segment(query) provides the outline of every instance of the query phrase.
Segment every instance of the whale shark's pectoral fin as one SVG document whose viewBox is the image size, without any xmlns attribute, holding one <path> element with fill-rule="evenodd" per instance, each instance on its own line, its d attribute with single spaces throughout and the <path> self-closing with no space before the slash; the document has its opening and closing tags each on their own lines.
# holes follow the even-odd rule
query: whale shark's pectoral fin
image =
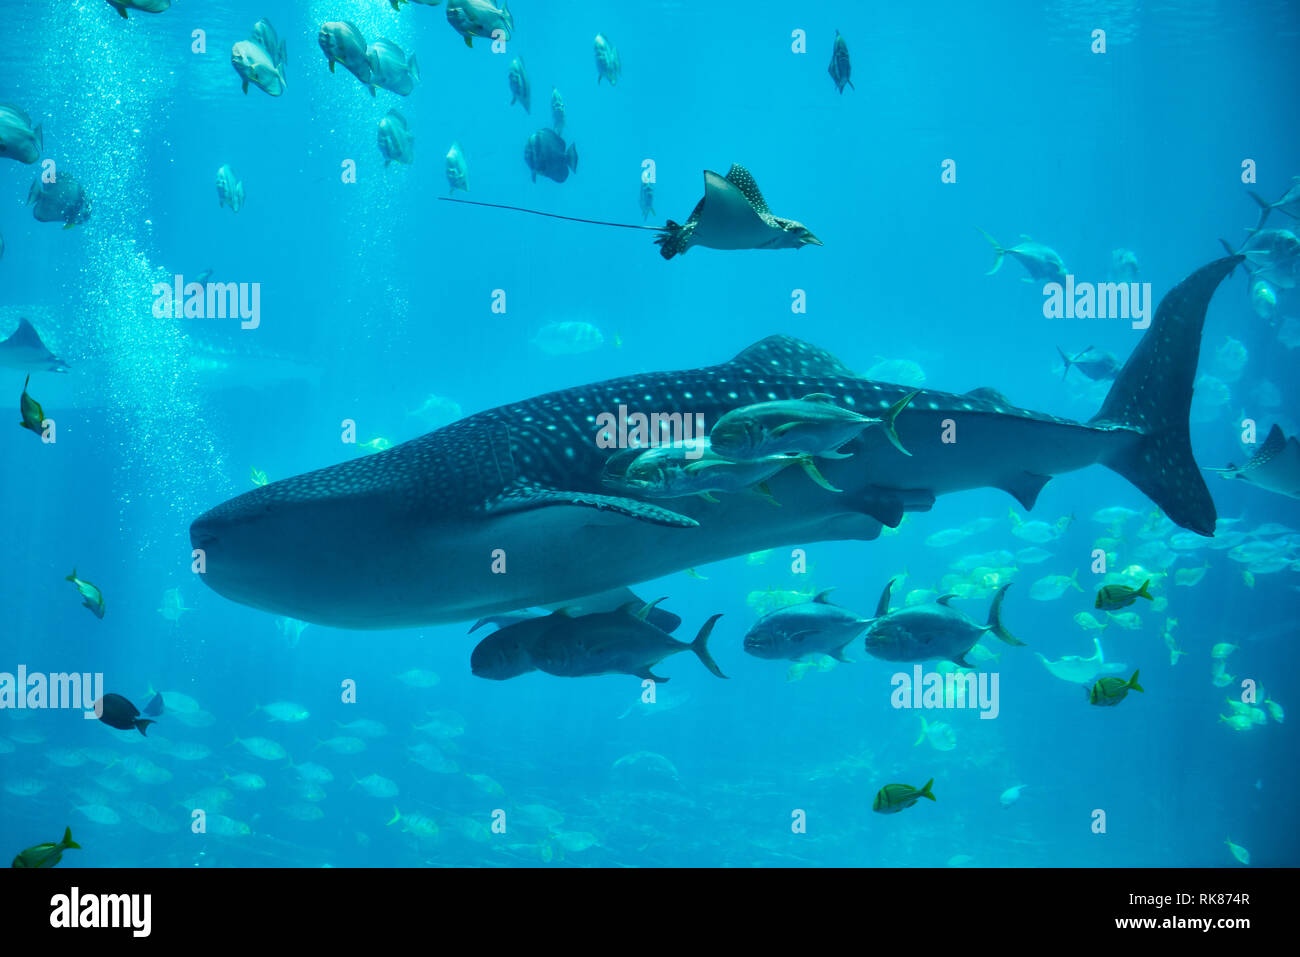
<svg viewBox="0 0 1300 957">
<path fill-rule="evenodd" d="M 531 612 L 515 612 L 481 618 L 470 628 L 469 633 L 472 633 L 481 627 L 490 624 L 500 629 L 538 616 Z"/>
<path fill-rule="evenodd" d="M 859 509 L 864 513 L 887 527 L 896 528 L 901 524 L 904 512 L 904 506 L 901 498 L 874 490 L 868 488 L 859 503 Z"/>
<path fill-rule="evenodd" d="M 1011 495 L 1028 511 L 1033 508 L 1037 498 L 1044 486 L 1051 480 L 1051 476 L 1045 476 L 1027 472 L 1023 472 L 1000 483 L 997 487 Z"/>
<path fill-rule="evenodd" d="M 672 527 L 698 527 L 698 522 L 690 517 L 663 507 L 629 498 L 591 493 L 562 491 L 537 487 L 520 487 L 504 494 L 488 506 L 487 511 L 491 516 L 554 506 L 582 507 L 613 512 L 643 522 Z"/>
</svg>

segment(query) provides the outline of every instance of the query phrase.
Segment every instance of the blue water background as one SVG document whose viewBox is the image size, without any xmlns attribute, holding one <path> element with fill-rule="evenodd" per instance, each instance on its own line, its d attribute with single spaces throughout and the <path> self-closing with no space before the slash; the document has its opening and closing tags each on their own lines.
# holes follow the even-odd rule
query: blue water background
<svg viewBox="0 0 1300 957">
<path fill-rule="evenodd" d="M 1019 405 L 1086 420 L 1103 392 L 1061 379 L 1055 346 L 1128 354 L 1140 334 L 1121 321 L 1043 319 L 1041 293 L 1012 261 L 988 278 L 993 253 L 976 226 L 1010 244 L 1023 232 L 1056 248 L 1079 279 L 1104 281 L 1112 248 L 1134 249 L 1157 297 L 1257 222 L 1239 172 L 1245 157 L 1258 163 L 1260 193 L 1278 197 L 1300 169 L 1295 128 L 1297 9 L 1288 3 L 1009 4 L 567 3 L 518 0 L 508 55 L 463 46 L 439 8 L 360 2 L 186 4 L 124 21 L 100 0 L 47 6 L 6 0 L 0 94 L 44 124 L 45 152 L 83 180 L 95 206 L 91 222 L 68 231 L 34 221 L 21 205 L 36 169 L 1 160 L 1 331 L 29 314 L 70 359 L 100 355 L 93 407 L 58 409 L 55 447 L 13 427 L 0 439 L 0 519 L 9 572 L 0 581 L 0 671 L 105 671 L 109 686 L 143 705 L 148 685 L 196 697 L 216 723 L 193 730 L 165 717 L 145 740 L 62 711 L 0 716 L 0 737 L 20 727 L 45 739 L 0 755 L 0 779 L 43 781 L 39 796 L 3 796 L 0 849 L 53 840 L 68 823 L 82 846 L 64 866 L 459 865 L 941 865 L 960 855 L 981 866 L 1235 865 L 1224 838 L 1249 847 L 1256 865 L 1296 865 L 1294 723 L 1234 733 L 1218 720 L 1226 691 L 1210 684 L 1210 645 L 1238 643 L 1231 670 L 1299 709 L 1295 572 L 1259 576 L 1252 589 L 1224 552 L 1196 552 L 1173 567 L 1212 566 L 1199 586 L 1165 588 L 1186 657 L 1171 668 L 1156 613 L 1142 608 L 1143 630 L 1104 632 L 1107 657 L 1141 668 L 1145 695 L 1099 710 L 1019 648 L 1001 655 L 999 718 L 951 712 L 955 750 L 915 746 L 919 716 L 889 706 L 891 665 L 868 659 L 787 682 L 786 666 L 742 654 L 751 591 L 835 586 L 835 601 L 868 614 L 888 578 L 908 571 L 908 588 L 932 586 L 966 552 L 1021 548 L 996 489 L 951 495 L 878 542 L 808 543 L 809 574 L 792 575 L 788 549 L 755 566 L 736 558 L 637 588 L 683 616 L 682 637 L 721 611 L 712 643 L 725 683 L 684 654 L 662 664 L 685 703 L 656 717 L 620 716 L 641 692 L 636 678 L 478 680 L 468 673 L 468 623 L 371 634 L 310 626 L 292 647 L 267 615 L 223 600 L 189 573 L 189 521 L 250 485 L 250 466 L 278 479 L 364 454 L 339 440 L 343 419 L 397 443 L 426 431 L 410 412 L 435 393 L 473 412 L 546 391 L 631 373 L 712 365 L 771 333 L 797 334 L 863 372 L 881 358 L 911 359 L 944 392 L 993 385 Z M 701 170 L 747 165 L 775 213 L 804 221 L 827 245 L 796 251 L 726 253 L 703 249 L 664 263 L 649 235 L 448 204 L 442 157 L 454 139 L 465 147 L 472 198 L 635 224 L 642 160 L 656 162 L 656 218 L 684 220 L 702 193 Z M 1137 489 L 1098 466 L 1051 481 L 1031 517 L 1077 516 L 1048 563 L 1023 568 L 1005 606 L 1012 630 L 1050 658 L 1089 653 L 1091 639 L 1070 620 L 1092 593 L 1031 601 L 1032 580 L 1078 569 L 1086 590 L 1098 507 L 1152 508 Z M 1216 294 L 1206 328 L 1202 371 L 1229 335 L 1251 355 L 1228 403 L 1192 434 L 1202 464 L 1240 461 L 1238 412 L 1296 431 L 1295 356 L 1251 310 L 1240 272 Z M 321 21 L 346 18 L 418 55 L 422 80 L 411 96 L 370 95 L 341 68 L 331 76 L 315 41 Z M 209 268 L 221 279 L 262 283 L 262 327 L 151 317 L 151 283 Z M 233 367 L 223 384 L 194 385 L 183 358 L 189 337 L 291 357 L 320 371 L 319 382 L 260 382 Z M 227 51 L 264 15 L 288 42 L 288 89 L 280 99 L 240 90 Z M 530 180 L 522 156 L 525 137 L 548 123 L 551 86 L 562 90 L 581 165 L 566 184 Z M 150 757 L 174 778 L 115 796 L 95 783 L 100 766 L 56 767 L 46 752 L 90 747 Z M 261 735 L 334 771 L 320 821 L 292 820 L 294 772 L 230 744 Z M 266 791 L 235 794 L 221 813 L 252 828 L 246 838 L 191 834 L 185 797 L 241 770 L 263 775 Z M 1210 477 L 1220 516 L 1300 527 L 1296 502 Z M 407 760 L 427 711 L 460 713 L 466 733 L 439 743 L 460 771 L 437 775 Z M 548 356 L 531 340 L 548 321 L 592 322 L 606 344 L 582 355 Z M 376 121 L 396 106 L 416 133 L 415 165 L 385 169 L 375 144 Z M 89 822 L 77 806 L 147 802 L 176 824 L 169 833 Z M 463 824 L 526 804 L 553 807 L 565 821 L 486 837 Z M 938 800 L 889 818 L 870 812 L 877 788 L 934 777 Z M 314 745 L 363 716 L 389 728 L 360 755 L 340 757 Z M 596 83 L 591 40 L 600 31 L 618 46 L 625 70 L 617 87 Z M 825 70 L 836 28 L 849 40 L 855 88 L 838 96 Z M 246 184 L 247 204 L 237 216 L 215 203 L 214 171 L 227 162 Z M 532 76 L 532 115 L 507 105 L 506 64 L 518 53 Z M 926 547 L 925 537 L 986 515 L 1000 524 L 950 549 Z M 63 578 L 74 566 L 106 595 L 106 618 L 93 619 Z M 302 703 L 312 718 L 289 726 L 249 712 L 276 699 Z M 439 823 L 436 840 L 386 826 L 395 806 Z M 613 765 L 640 750 L 667 757 L 678 779 Z M 207 745 L 211 757 L 191 763 L 160 754 L 156 738 Z M 374 772 L 398 782 L 400 795 L 378 800 L 351 783 Z M 192 609 L 174 624 L 156 612 L 169 587 Z M 411 667 L 437 672 L 437 687 L 416 690 L 394 678 Z M 591 833 L 600 843 L 581 851 L 557 850 L 558 832 Z M 1278 408 L 1262 407 L 1254 391 L 1266 379 L 1282 393 Z M 1089 52 L 1091 29 L 1109 31 L 1105 55 Z M 807 30 L 809 53 L 791 53 L 792 30 Z M 339 702 L 344 679 L 358 683 L 358 704 Z M 207 30 L 207 55 L 189 51 L 195 28 Z M 357 161 L 359 183 L 340 182 L 343 160 Z M 793 289 L 807 291 L 807 314 L 791 314 Z M 957 183 L 940 183 L 940 163 L 956 160 Z M 998 797 L 1017 783 L 1028 787 L 1010 809 Z M 807 834 L 791 833 L 793 810 L 807 811 Z M 490 311 L 494 289 L 507 291 L 506 315 Z M 1092 833 L 1093 810 L 1106 811 L 1107 833 Z M 3 376 L 16 405 L 21 373 Z M 982 621 L 986 599 L 962 604 Z M 1291 290 L 1281 313 L 1300 316 Z"/>
</svg>

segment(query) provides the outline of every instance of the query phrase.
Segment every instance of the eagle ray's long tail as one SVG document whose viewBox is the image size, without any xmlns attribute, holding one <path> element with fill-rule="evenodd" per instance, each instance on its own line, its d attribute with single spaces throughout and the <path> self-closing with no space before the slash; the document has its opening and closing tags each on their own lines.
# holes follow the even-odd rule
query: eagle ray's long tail
<svg viewBox="0 0 1300 957">
<path fill-rule="evenodd" d="M 522 207 L 445 197 L 439 197 L 440 201 L 517 211 L 552 218 L 582 223 L 659 232 L 664 232 L 665 227 L 653 227 L 640 224 L 629 224 L 567 216 Z"/>
</svg>

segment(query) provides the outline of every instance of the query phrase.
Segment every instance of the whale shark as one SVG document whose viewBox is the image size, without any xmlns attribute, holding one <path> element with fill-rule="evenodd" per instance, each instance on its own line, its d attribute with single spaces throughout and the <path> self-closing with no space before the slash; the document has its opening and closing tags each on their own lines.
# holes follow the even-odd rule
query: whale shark
<svg viewBox="0 0 1300 957">
<path fill-rule="evenodd" d="M 639 374 L 557 391 L 480 412 L 385 451 L 268 484 L 217 505 L 192 521 L 191 544 L 202 553 L 203 581 L 224 597 L 254 608 L 318 624 L 355 629 L 385 629 L 462 621 L 576 600 L 740 554 L 823 540 L 872 540 L 910 511 L 929 510 L 940 495 L 984 486 L 1004 490 L 1028 510 L 1051 477 L 1100 463 L 1127 478 L 1179 525 L 1203 536 L 1213 535 L 1218 514 L 1189 446 L 1188 417 L 1206 309 L 1213 293 L 1241 256 L 1205 265 L 1167 293 L 1097 413 L 1086 423 L 1020 408 L 990 387 L 957 394 L 921 389 L 895 423 L 908 457 L 875 429 L 863 431 L 822 467 L 833 492 L 789 468 L 766 481 L 777 508 L 766 497 L 739 492 L 711 502 L 697 496 L 653 501 L 612 493 L 600 478 L 610 456 L 608 416 L 615 412 L 702 414 L 710 425 L 728 411 L 758 402 L 820 394 L 865 415 L 885 410 L 914 389 L 861 378 L 825 350 L 785 335 L 767 337 L 722 364 L 687 370 Z M 942 440 L 955 428 L 956 442 Z"/>
</svg>

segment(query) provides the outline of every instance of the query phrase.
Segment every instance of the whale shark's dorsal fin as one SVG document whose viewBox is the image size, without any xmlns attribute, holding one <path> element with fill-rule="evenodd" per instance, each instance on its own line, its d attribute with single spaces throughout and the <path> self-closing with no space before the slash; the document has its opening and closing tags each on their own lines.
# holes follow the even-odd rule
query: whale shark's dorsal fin
<svg viewBox="0 0 1300 957">
<path fill-rule="evenodd" d="M 744 349 L 726 365 L 738 366 L 766 373 L 815 377 L 848 378 L 861 378 L 829 352 L 811 344 L 790 336 L 774 334 Z"/>
<path fill-rule="evenodd" d="M 964 395 L 974 398 L 995 403 L 1007 407 L 1014 407 L 1003 393 L 991 387 L 980 387 L 968 391 Z"/>
</svg>

